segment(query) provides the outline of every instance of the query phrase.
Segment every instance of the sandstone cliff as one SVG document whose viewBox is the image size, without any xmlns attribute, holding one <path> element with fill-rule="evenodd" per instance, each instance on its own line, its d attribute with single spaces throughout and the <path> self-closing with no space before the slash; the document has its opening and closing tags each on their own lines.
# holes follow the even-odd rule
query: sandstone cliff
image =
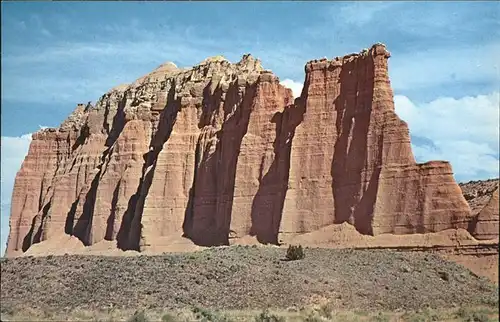
<svg viewBox="0 0 500 322">
<path fill-rule="evenodd" d="M 453 177 L 450 164 L 440 160 L 417 165 L 411 150 L 408 127 L 395 113 L 388 73 L 389 51 L 379 43 L 366 51 L 331 60 L 317 60 L 306 63 L 304 88 L 301 97 L 294 101 L 291 90 L 283 87 L 276 76 L 262 68 L 260 61 L 247 54 L 235 65 L 220 57 L 210 58 L 190 69 L 180 69 L 169 62 L 131 84 L 116 87 L 101 97 L 95 105 L 80 105 L 59 128 L 42 130 L 35 134 L 28 154 L 16 178 L 13 195 L 7 256 L 26 251 L 33 244 L 65 234 L 74 236 L 88 246 L 107 240 L 115 241 L 120 249 L 144 250 L 169 244 L 172 238 L 183 235 L 199 245 L 220 245 L 229 243 L 229 239 L 252 235 L 264 243 L 275 243 L 297 234 L 312 232 L 328 225 L 349 222 L 362 234 L 376 235 L 383 233 L 403 234 L 435 232 L 452 228 L 468 228 L 473 218 L 469 207 Z"/>
</svg>

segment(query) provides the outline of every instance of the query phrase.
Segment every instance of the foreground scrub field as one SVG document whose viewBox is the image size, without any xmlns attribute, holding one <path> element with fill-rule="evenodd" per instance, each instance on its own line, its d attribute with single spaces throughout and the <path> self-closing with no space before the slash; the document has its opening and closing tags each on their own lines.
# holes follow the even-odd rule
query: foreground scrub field
<svg viewBox="0 0 500 322">
<path fill-rule="evenodd" d="M 143 309 L 146 319 L 153 321 L 170 318 L 171 321 L 200 319 L 211 320 L 253 320 L 263 314 L 263 321 L 277 321 L 265 317 L 277 314 L 290 321 L 316 318 L 326 320 L 347 320 L 346 314 L 358 320 L 414 320 L 410 315 L 432 315 L 428 320 L 460 320 L 462 316 L 470 317 L 474 314 L 489 318 L 498 314 L 490 309 L 498 306 L 498 288 L 484 277 L 480 277 L 463 267 L 432 254 L 401 252 L 386 250 L 357 250 L 305 249 L 305 259 L 285 262 L 285 249 L 274 247 L 231 246 L 204 250 L 200 252 L 154 256 L 111 257 L 99 256 L 80 256 L 76 255 L 1 259 L 1 300 L 2 320 L 17 319 L 60 320 L 125 320 L 135 315 L 135 321 L 141 321 Z M 268 307 L 272 310 L 265 314 L 261 311 Z"/>
<path fill-rule="evenodd" d="M 435 321 L 475 321 L 479 322 L 498 321 L 498 308 L 486 307 L 464 307 L 449 309 L 431 309 L 427 308 L 415 311 L 398 311 L 394 312 L 382 311 L 340 311 L 333 309 L 328 303 L 323 305 L 317 305 L 299 309 L 291 307 L 286 310 L 238 310 L 220 311 L 194 307 L 190 309 L 165 311 L 159 310 L 143 310 L 135 311 L 127 310 L 89 311 L 76 310 L 68 314 L 55 314 L 33 310 L 26 310 L 12 314 L 3 314 L 3 321 L 83 321 L 106 322 L 122 321 L 131 322 L 151 322 L 155 321 L 170 322 L 191 322 L 195 321 L 228 322 L 250 321 L 255 322 L 322 322 L 326 321 L 347 322 L 369 321 L 380 322 L 412 322 Z"/>
</svg>

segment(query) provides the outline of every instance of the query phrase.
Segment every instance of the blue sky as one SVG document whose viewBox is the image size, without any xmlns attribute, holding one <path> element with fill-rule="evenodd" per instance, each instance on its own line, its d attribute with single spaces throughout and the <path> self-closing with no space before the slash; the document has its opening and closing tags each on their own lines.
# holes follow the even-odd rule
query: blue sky
<svg viewBox="0 0 500 322">
<path fill-rule="evenodd" d="M 231 61 L 238 61 L 244 53 L 249 53 L 261 59 L 265 68 L 271 69 L 287 85 L 299 91 L 304 77 L 304 65 L 308 60 L 325 57 L 331 58 L 360 50 L 378 42 L 384 42 L 392 54 L 390 72 L 397 112 L 409 124 L 415 153 L 419 161 L 438 159 L 450 160 L 457 179 L 462 181 L 498 176 L 499 145 L 498 141 L 500 29 L 500 2 L 449 2 L 440 2 L 210 2 L 79 2 L 2 2 L 2 71 L 1 99 L 2 107 L 1 131 L 2 139 L 2 197 L 1 232 L 2 253 L 5 242 L 13 181 L 29 145 L 29 134 L 44 126 L 58 126 L 79 102 L 96 101 L 103 93 L 118 84 L 131 82 L 168 60 L 182 67 L 199 63 L 208 56 L 222 55 Z"/>
</svg>

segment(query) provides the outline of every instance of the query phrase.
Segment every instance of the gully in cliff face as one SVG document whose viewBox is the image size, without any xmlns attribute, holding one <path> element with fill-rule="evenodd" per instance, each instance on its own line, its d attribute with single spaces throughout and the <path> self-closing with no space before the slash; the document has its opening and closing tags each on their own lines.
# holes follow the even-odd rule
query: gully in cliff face
<svg viewBox="0 0 500 322">
<path fill-rule="evenodd" d="M 434 232 L 450 228 L 467 228 L 473 218 L 470 209 L 452 175 L 451 168 L 447 162 L 433 162 L 422 165 L 416 164 L 411 149 L 408 127 L 395 113 L 387 62 L 390 55 L 383 45 L 377 44 L 364 52 L 330 60 L 325 59 L 307 62 L 304 87 L 301 96 L 294 101 L 290 90 L 282 86 L 276 76 L 262 68 L 260 61 L 247 54 L 234 65 L 221 57 L 211 58 L 192 68 L 182 69 L 167 63 L 129 85 L 118 86 L 102 96 L 94 106 L 80 107 L 57 129 L 47 129 L 34 134 L 29 152 L 16 178 L 13 196 L 7 257 L 25 251 L 32 245 L 62 234 L 75 235 L 87 246 L 106 240 L 116 241 L 119 248 L 141 250 L 164 246 L 183 235 L 200 245 L 229 244 L 229 237 L 255 236 L 260 242 L 277 244 L 279 239 L 314 231 L 335 223 L 350 222 L 360 233 L 372 235 L 383 233 L 401 234 Z"/>
</svg>

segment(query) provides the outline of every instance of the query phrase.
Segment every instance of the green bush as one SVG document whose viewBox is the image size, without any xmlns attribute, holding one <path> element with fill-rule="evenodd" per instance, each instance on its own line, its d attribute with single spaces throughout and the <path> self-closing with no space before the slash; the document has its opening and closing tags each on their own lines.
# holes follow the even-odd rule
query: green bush
<svg viewBox="0 0 500 322">
<path fill-rule="evenodd" d="M 403 316 L 404 321 L 413 322 L 420 322 L 437 321 L 446 320 L 446 319 L 445 315 L 441 316 L 435 311 L 429 308 L 425 308 L 422 310 L 420 310 L 416 312 L 412 312 L 406 313 Z"/>
<path fill-rule="evenodd" d="M 3 314 L 12 315 L 14 315 L 14 311 L 11 306 L 2 305 L 0 308 L 0 312 Z"/>
<path fill-rule="evenodd" d="M 332 303 L 328 303 L 324 305 L 322 305 L 319 309 L 319 314 L 324 317 L 328 319 L 329 319 L 333 318 L 334 312 L 334 307 Z"/>
<path fill-rule="evenodd" d="M 372 320 L 376 322 L 388 322 L 390 321 L 390 317 L 387 315 L 381 312 L 380 311 L 377 315 L 373 316 Z"/>
<path fill-rule="evenodd" d="M 231 321 L 227 316 L 223 315 L 218 312 L 213 312 L 207 309 L 199 307 L 195 307 L 191 310 L 196 316 L 197 318 L 203 320 L 201 321 L 220 322 L 229 322 Z"/>
<path fill-rule="evenodd" d="M 149 321 L 146 316 L 144 312 L 144 311 L 140 310 L 142 311 L 136 311 L 133 316 L 128 319 L 127 322 L 147 322 Z"/>
<path fill-rule="evenodd" d="M 169 313 L 165 313 L 162 317 L 162 322 L 176 322 L 178 321 L 176 317 L 173 315 Z"/>
<path fill-rule="evenodd" d="M 311 312 L 304 318 L 304 322 L 323 322 L 324 320 L 323 318 L 319 316 L 312 312 Z"/>
<path fill-rule="evenodd" d="M 260 313 L 256 318 L 255 316 L 255 322 L 285 322 L 285 319 L 276 315 L 270 313 L 268 309 L 265 309 L 264 311 Z"/>
<path fill-rule="evenodd" d="M 488 322 L 492 320 L 489 317 L 488 313 L 486 310 L 476 309 L 466 307 L 462 307 L 458 310 L 457 315 L 462 321 L 467 322 Z"/>
<path fill-rule="evenodd" d="M 286 260 L 291 261 L 296 260 L 300 260 L 304 258 L 305 256 L 303 249 L 301 245 L 298 246 L 290 245 L 287 250 L 286 256 Z"/>
</svg>

